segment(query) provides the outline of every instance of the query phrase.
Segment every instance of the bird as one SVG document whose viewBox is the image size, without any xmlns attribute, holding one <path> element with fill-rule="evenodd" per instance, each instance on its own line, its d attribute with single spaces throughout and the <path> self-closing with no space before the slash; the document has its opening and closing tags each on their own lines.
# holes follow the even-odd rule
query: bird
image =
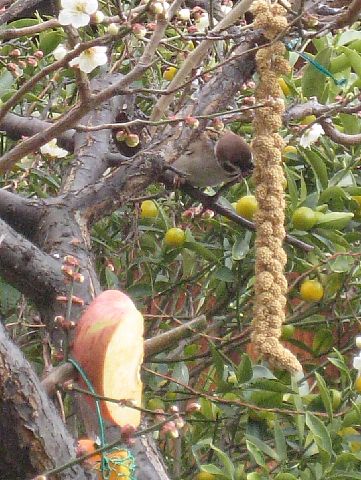
<svg viewBox="0 0 361 480">
<path fill-rule="evenodd" d="M 216 140 L 210 132 L 204 131 L 187 148 L 184 153 L 174 159 L 171 165 L 175 169 L 185 175 L 185 180 L 197 187 L 216 186 L 224 182 L 236 179 L 238 177 L 242 178 L 251 173 L 253 168 L 252 159 L 252 155 L 250 147 L 242 137 L 230 131 L 225 131 L 220 134 Z"/>
</svg>

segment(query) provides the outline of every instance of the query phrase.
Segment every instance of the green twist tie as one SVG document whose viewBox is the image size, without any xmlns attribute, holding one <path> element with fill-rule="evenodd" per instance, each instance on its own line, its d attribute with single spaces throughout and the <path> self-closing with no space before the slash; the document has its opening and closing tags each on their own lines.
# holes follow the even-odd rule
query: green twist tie
<svg viewBox="0 0 361 480">
<path fill-rule="evenodd" d="M 327 77 L 331 78 L 337 86 L 344 86 L 347 82 L 346 78 L 341 79 L 337 79 L 330 71 L 309 55 L 305 53 L 298 51 L 294 49 L 295 46 L 298 42 L 298 40 L 293 40 L 286 44 L 285 45 L 288 51 L 293 51 L 298 54 L 298 55 L 309 63 L 324 75 Z"/>
<path fill-rule="evenodd" d="M 112 471 L 112 470 L 116 473 L 112 467 L 110 466 L 110 462 L 116 465 L 123 465 L 129 470 L 129 475 L 121 475 L 120 479 L 127 477 L 131 480 L 135 480 L 135 460 L 133 455 L 127 450 L 127 456 L 121 459 L 111 458 L 111 460 L 101 451 L 101 455 L 102 458 L 100 468 L 101 473 L 104 480 L 108 480 Z M 106 445 L 104 422 L 101 413 L 100 404 L 100 400 L 94 397 L 96 412 L 99 428 L 99 432 L 101 447 Z M 68 362 L 71 363 L 81 376 L 85 383 L 89 391 L 93 395 L 97 395 L 91 382 L 82 368 L 75 360 L 68 358 Z M 110 453 L 120 451 L 116 449 L 111 449 Z"/>
</svg>

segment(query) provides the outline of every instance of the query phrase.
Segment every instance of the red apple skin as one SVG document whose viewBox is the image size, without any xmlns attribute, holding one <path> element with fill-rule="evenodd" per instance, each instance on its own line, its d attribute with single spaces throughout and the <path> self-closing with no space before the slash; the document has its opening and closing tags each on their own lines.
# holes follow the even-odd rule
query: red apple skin
<svg viewBox="0 0 361 480">
<path fill-rule="evenodd" d="M 130 298 L 122 292 L 115 290 L 108 290 L 103 292 L 93 300 L 81 317 L 76 328 L 71 354 L 72 358 L 77 361 L 85 372 L 95 391 L 99 395 L 114 398 L 133 399 L 138 406 L 140 406 L 141 386 L 139 371 L 143 356 L 143 318 Z M 125 407 L 121 407 L 113 403 L 101 401 L 101 409 L 103 418 L 112 423 L 122 426 L 127 423 L 136 426 L 140 423 L 140 413 L 136 410 Z M 113 408 L 122 410 L 126 418 L 124 422 L 111 413 Z M 86 401 L 95 409 L 95 402 L 92 397 L 85 395 Z M 81 379 L 82 386 L 86 388 L 84 383 Z"/>
</svg>

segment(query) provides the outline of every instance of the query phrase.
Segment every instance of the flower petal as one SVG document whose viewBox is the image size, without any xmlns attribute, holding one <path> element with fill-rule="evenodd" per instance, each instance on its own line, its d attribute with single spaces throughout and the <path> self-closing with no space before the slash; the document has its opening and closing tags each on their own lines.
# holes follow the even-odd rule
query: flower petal
<svg viewBox="0 0 361 480">
<path fill-rule="evenodd" d="M 98 9 L 98 1 L 96 0 L 89 0 L 86 2 L 85 11 L 87 14 L 91 14 L 95 13 Z"/>
</svg>

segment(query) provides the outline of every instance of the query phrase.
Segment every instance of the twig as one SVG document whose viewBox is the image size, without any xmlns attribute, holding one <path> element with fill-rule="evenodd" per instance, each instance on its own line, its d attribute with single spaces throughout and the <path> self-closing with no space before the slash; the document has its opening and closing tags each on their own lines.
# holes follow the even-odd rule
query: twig
<svg viewBox="0 0 361 480">
<path fill-rule="evenodd" d="M 248 220 L 240 216 L 235 212 L 224 206 L 220 204 L 217 196 L 213 197 L 206 194 L 186 182 L 181 187 L 182 190 L 193 198 L 201 202 L 205 207 L 210 209 L 230 219 L 236 223 L 250 230 L 254 231 L 256 227 L 254 222 Z M 315 247 L 302 241 L 291 235 L 286 234 L 285 241 L 289 244 L 301 249 L 305 251 L 312 251 Z"/>
<path fill-rule="evenodd" d="M 155 104 L 150 120 L 155 121 L 160 119 L 174 98 L 174 93 L 170 93 L 178 88 L 190 74 L 192 70 L 198 66 L 202 60 L 207 54 L 212 45 L 211 41 L 207 40 L 202 42 L 187 58 L 178 71 L 174 78 L 168 86 L 166 95 L 160 98 L 156 105 Z M 212 33 L 216 33 L 235 23 L 249 8 L 254 0 L 241 0 L 224 18 L 220 23 L 218 23 L 212 31 Z"/>
</svg>

